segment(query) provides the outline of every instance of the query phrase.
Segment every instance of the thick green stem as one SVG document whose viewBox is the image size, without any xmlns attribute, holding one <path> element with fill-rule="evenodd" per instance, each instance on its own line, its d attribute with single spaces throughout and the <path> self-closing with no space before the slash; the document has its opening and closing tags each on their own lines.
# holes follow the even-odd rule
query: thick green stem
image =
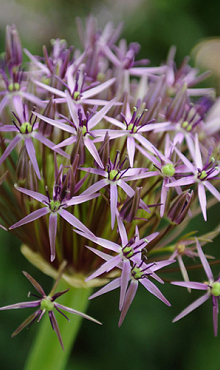
<svg viewBox="0 0 220 370">
<path fill-rule="evenodd" d="M 45 314 L 43 318 L 39 323 L 40 327 L 27 359 L 24 370 L 64 370 L 68 360 L 72 347 L 77 336 L 82 318 L 79 315 L 67 314 L 71 322 L 69 322 L 60 314 L 57 312 L 56 316 L 58 323 L 65 350 L 63 352 L 58 339 L 54 331 L 52 330 L 48 316 Z M 59 283 L 57 291 L 61 291 L 70 288 L 69 292 L 58 299 L 58 303 L 69 307 L 81 312 L 85 313 L 88 305 L 88 298 L 91 293 L 92 289 L 76 288 L 71 287 L 63 280 Z"/>
</svg>

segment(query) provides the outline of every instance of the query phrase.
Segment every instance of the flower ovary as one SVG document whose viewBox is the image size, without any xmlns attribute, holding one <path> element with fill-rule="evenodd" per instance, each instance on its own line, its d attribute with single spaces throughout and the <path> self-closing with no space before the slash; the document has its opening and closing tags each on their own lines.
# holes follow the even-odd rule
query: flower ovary
<svg viewBox="0 0 220 370">
<path fill-rule="evenodd" d="M 54 303 L 52 302 L 51 302 L 50 298 L 47 297 L 47 298 L 42 299 L 41 303 L 40 308 L 43 312 L 43 310 L 49 311 L 52 311 L 54 307 Z"/>
</svg>

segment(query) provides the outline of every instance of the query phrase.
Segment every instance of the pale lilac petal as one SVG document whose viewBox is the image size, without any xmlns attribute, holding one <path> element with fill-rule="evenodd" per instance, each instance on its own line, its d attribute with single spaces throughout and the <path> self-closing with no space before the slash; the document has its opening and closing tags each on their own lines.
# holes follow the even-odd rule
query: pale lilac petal
<svg viewBox="0 0 220 370">
<path fill-rule="evenodd" d="M 90 138 L 89 137 L 85 137 L 84 139 L 84 143 L 87 148 L 95 160 L 101 168 L 104 168 L 103 164 L 96 148 L 94 144 Z"/>
<path fill-rule="evenodd" d="M 193 164 L 179 151 L 175 146 L 174 148 L 180 158 L 183 162 L 189 169 L 191 171 L 192 171 L 194 174 L 197 170 Z"/>
<path fill-rule="evenodd" d="M 28 92 L 22 91 L 20 92 L 22 93 L 20 93 L 22 97 L 26 99 L 36 105 L 43 108 L 44 107 L 46 103 L 40 99 L 36 96 Z"/>
<path fill-rule="evenodd" d="M 179 320 L 184 317 L 191 312 L 201 305 L 210 298 L 210 293 L 206 293 L 206 294 L 198 299 L 190 305 L 177 316 L 175 318 L 172 322 L 174 323 L 175 322 Z"/>
<path fill-rule="evenodd" d="M 99 190 L 107 185 L 106 179 L 103 179 L 99 181 L 92 185 L 81 194 L 81 196 L 87 195 L 91 195 L 98 191 Z"/>
<path fill-rule="evenodd" d="M 78 136 L 72 136 L 64 140 L 60 143 L 54 146 L 53 145 L 53 150 L 55 150 L 55 151 L 59 148 L 66 146 L 68 146 L 74 143 L 75 141 L 76 143 L 77 137 Z"/>
<path fill-rule="evenodd" d="M 214 186 L 208 181 L 203 181 L 204 186 L 211 192 L 218 201 L 220 201 L 220 194 Z"/>
<path fill-rule="evenodd" d="M 166 187 L 172 187 L 188 185 L 195 183 L 196 181 L 194 176 L 187 176 L 189 177 L 184 177 L 182 178 L 169 183 L 170 184 L 166 184 Z"/>
<path fill-rule="evenodd" d="M 111 226 L 112 230 L 114 228 L 115 220 L 117 205 L 118 192 L 117 191 L 117 185 L 115 183 L 111 183 L 110 186 L 110 199 L 111 217 Z"/>
<path fill-rule="evenodd" d="M 80 99 L 87 99 L 98 94 L 109 87 L 115 82 L 116 78 L 112 78 L 103 83 L 82 93 L 82 98 Z"/>
<path fill-rule="evenodd" d="M 8 103 L 10 99 L 10 98 L 9 94 L 6 94 L 3 98 L 0 103 L 0 115 L 1 113 L 4 108 Z"/>
<path fill-rule="evenodd" d="M 99 324 L 101 325 L 101 323 L 97 320 L 88 315 L 85 314 L 71 308 L 65 306 L 58 303 L 55 303 L 54 306 L 60 309 L 70 313 L 78 315 L 84 318 Z"/>
<path fill-rule="evenodd" d="M 25 144 L 28 154 L 33 165 L 33 167 L 39 180 L 41 180 L 40 170 L 39 169 L 37 161 L 35 149 L 31 138 L 30 137 L 26 137 L 28 138 L 25 138 Z"/>
<path fill-rule="evenodd" d="M 119 232 L 122 244 L 122 246 L 124 246 L 128 243 L 128 239 L 126 229 L 122 220 L 118 211 L 117 209 L 117 214 L 116 212 L 117 218 L 118 230 Z"/>
<path fill-rule="evenodd" d="M 93 235 L 93 233 L 80 221 L 73 215 L 67 211 L 63 209 L 60 209 L 59 212 L 60 216 L 62 217 L 69 223 L 73 226 L 82 231 L 91 235 Z"/>
<path fill-rule="evenodd" d="M 68 106 L 71 117 L 77 129 L 79 128 L 79 122 L 78 113 L 78 109 L 77 109 L 75 104 L 74 103 L 72 98 L 67 90 L 65 92 Z"/>
<path fill-rule="evenodd" d="M 195 157 L 193 157 L 195 161 L 197 168 L 202 169 L 203 167 L 202 159 L 200 150 L 199 143 L 198 134 L 196 134 L 195 137 Z"/>
<path fill-rule="evenodd" d="M 124 130 L 126 130 L 126 125 L 123 123 L 112 117 L 110 117 L 106 116 L 105 119 L 105 120 L 118 127 Z"/>
<path fill-rule="evenodd" d="M 35 112 L 33 112 L 36 116 L 45 122 L 46 122 L 52 125 L 53 126 L 58 128 L 66 132 L 68 132 L 74 134 L 75 134 L 76 131 L 74 127 L 71 127 L 71 126 L 61 122 L 57 120 L 54 120 L 48 117 L 47 117 Z"/>
<path fill-rule="evenodd" d="M 64 348 L 61 336 L 59 329 L 59 327 L 55 316 L 53 312 L 54 311 L 49 311 L 49 316 L 51 324 L 51 325 L 57 336 L 59 340 L 61 346 L 64 351 Z M 55 305 L 58 306 L 58 304 Z"/>
<path fill-rule="evenodd" d="M 7 147 L 3 154 L 2 155 L 0 159 L 0 166 L 8 156 L 17 145 L 22 139 L 22 137 L 18 135 L 13 138 L 13 139 Z"/>
<path fill-rule="evenodd" d="M 167 305 L 170 306 L 172 305 L 169 302 L 163 295 L 160 291 L 149 279 L 145 278 L 146 279 L 140 279 L 140 283 L 142 283 L 142 284 L 150 293 L 154 295 L 159 299 Z"/>
<path fill-rule="evenodd" d="M 213 281 L 214 279 L 212 271 L 203 251 L 198 241 L 198 239 L 196 239 L 197 248 L 199 256 L 203 266 L 206 273 L 206 275 L 209 281 Z"/>
<path fill-rule="evenodd" d="M 54 143 L 47 138 L 42 135 L 42 134 L 35 132 L 34 132 L 32 136 L 36 138 L 38 140 L 43 144 L 59 154 L 69 159 L 71 157 L 66 153 L 64 153 L 66 152 L 58 148 L 55 148 L 55 147 Z"/>
<path fill-rule="evenodd" d="M 131 270 L 130 261 L 128 260 L 124 260 L 123 262 L 123 266 L 121 276 L 121 287 L 120 294 L 119 307 L 120 312 L 124 303 L 126 293 L 127 289 L 131 274 Z"/>
<path fill-rule="evenodd" d="M 10 305 L 2 307 L 0 307 L 0 310 L 6 310 L 15 309 L 26 308 L 37 307 L 39 304 L 40 306 L 41 300 L 34 300 L 36 301 L 23 302 Z"/>
<path fill-rule="evenodd" d="M 115 279 L 106 285 L 95 293 L 90 296 L 89 299 L 92 299 L 97 297 L 101 295 L 111 291 L 118 288 L 121 284 L 121 278 L 117 278 Z"/>
<path fill-rule="evenodd" d="M 189 278 L 187 270 L 183 262 L 182 256 L 181 255 L 177 255 L 177 259 L 179 264 L 182 275 L 185 282 L 189 282 Z M 188 291 L 191 292 L 191 290 L 192 289 L 188 288 Z"/>
<path fill-rule="evenodd" d="M 132 167 L 133 167 L 135 151 L 135 141 L 133 137 L 129 136 L 127 138 L 127 149 L 130 165 Z"/>
<path fill-rule="evenodd" d="M 33 212 L 22 219 L 16 223 L 9 227 L 9 230 L 11 230 L 33 221 L 49 213 L 50 211 L 50 209 L 46 207 L 39 209 Z"/>
<path fill-rule="evenodd" d="M 97 255 L 101 258 L 105 260 L 106 261 L 108 261 L 112 259 L 112 256 L 109 254 L 103 252 L 97 249 L 87 246 L 85 247 L 87 248 L 91 251 Z"/>
<path fill-rule="evenodd" d="M 49 233 L 50 247 L 51 257 L 50 255 L 51 262 L 53 262 L 55 258 L 56 253 L 55 248 L 55 244 L 57 229 L 57 214 L 52 212 L 51 213 L 49 217 Z"/>
<path fill-rule="evenodd" d="M 126 183 L 121 178 L 118 182 L 118 184 L 125 192 L 129 197 L 132 197 L 135 193 L 135 191 Z"/>
<path fill-rule="evenodd" d="M 50 73 L 49 69 L 42 63 L 33 55 L 25 48 L 24 47 L 24 52 L 35 65 L 47 75 L 51 74 Z"/>
<path fill-rule="evenodd" d="M 101 275 L 104 273 L 108 272 L 114 268 L 118 266 L 121 261 L 121 256 L 117 255 L 117 256 L 111 258 L 111 260 L 107 261 L 101 266 L 93 273 L 88 277 L 84 280 L 87 281 L 91 280 Z"/>
<path fill-rule="evenodd" d="M 144 137 L 139 134 L 136 133 L 135 136 L 136 139 L 147 149 L 154 153 L 153 146 L 153 144 Z"/>
<path fill-rule="evenodd" d="M 201 208 L 203 215 L 205 221 L 207 221 L 206 205 L 207 201 L 206 203 L 206 197 L 204 185 L 202 183 L 198 183 L 198 196 Z"/>
<path fill-rule="evenodd" d="M 165 209 L 167 195 L 168 189 L 166 186 L 166 184 L 167 184 L 169 180 L 168 179 L 164 179 L 163 182 L 161 190 L 161 203 L 162 203 L 160 207 L 160 216 L 163 217 Z"/>
<path fill-rule="evenodd" d="M 93 116 L 91 118 L 88 123 L 88 127 L 89 131 L 91 129 L 100 122 L 105 115 L 111 108 L 116 100 L 116 98 L 113 99 L 101 109 Z"/>
<path fill-rule="evenodd" d="M 166 128 L 164 127 L 168 128 L 166 127 L 171 124 L 170 123 L 169 121 L 167 122 L 155 123 L 144 125 L 146 126 L 142 126 L 139 130 L 138 128 L 138 132 L 145 132 L 152 131 L 156 130 L 156 132 L 159 132 L 161 128 Z"/>
<path fill-rule="evenodd" d="M 138 282 L 133 280 L 132 280 L 127 292 L 124 303 L 121 314 L 119 320 L 118 326 L 120 327 L 122 324 L 124 320 L 130 306 L 134 298 L 137 291 L 138 286 Z"/>
<path fill-rule="evenodd" d="M 3 125 L 5 126 L 0 126 L 0 132 L 19 132 L 18 128 L 13 125 Z"/>
<path fill-rule="evenodd" d="M 103 247 L 112 251 L 119 253 L 121 249 L 121 246 L 109 240 L 97 237 L 94 235 L 90 235 L 88 236 L 84 234 L 84 233 L 77 230 L 75 230 L 75 232 L 82 236 L 87 238 L 92 241 L 93 241 L 97 244 L 98 244 Z"/>
<path fill-rule="evenodd" d="M 100 194 L 98 193 L 96 194 L 87 195 L 73 196 L 72 198 L 65 202 L 65 203 L 67 207 L 74 205 L 80 204 L 87 201 L 91 200 L 98 197 Z"/>
<path fill-rule="evenodd" d="M 34 287 L 39 293 L 42 296 L 46 296 L 46 295 L 41 285 L 30 275 L 27 272 L 23 271 L 22 272 L 24 275 Z"/>
<path fill-rule="evenodd" d="M 185 138 L 187 143 L 188 148 L 192 158 L 193 158 L 194 162 L 197 163 L 196 161 L 195 152 L 195 148 L 193 140 L 190 134 L 186 135 L 185 134 Z M 202 168 L 202 160 L 201 162 L 201 167 L 197 166 L 197 167 Z"/>
<path fill-rule="evenodd" d="M 34 83 L 38 86 L 50 92 L 55 95 L 65 98 L 66 97 L 65 92 L 64 92 L 60 90 L 43 83 L 41 83 L 41 82 L 37 80 L 33 80 Z"/>
<path fill-rule="evenodd" d="M 44 202 L 48 202 L 48 200 L 47 196 L 44 195 L 38 192 L 33 191 L 25 188 L 22 188 L 18 186 L 15 183 L 15 186 L 16 190 L 17 190 L 31 197 L 44 204 L 46 203 Z"/>
<path fill-rule="evenodd" d="M 208 288 L 207 284 L 202 283 L 198 282 L 184 282 L 186 281 L 182 282 L 183 281 L 179 282 L 178 281 L 176 282 L 171 282 L 172 286 L 173 285 L 184 287 L 191 289 L 203 290 L 207 290 Z"/>
</svg>

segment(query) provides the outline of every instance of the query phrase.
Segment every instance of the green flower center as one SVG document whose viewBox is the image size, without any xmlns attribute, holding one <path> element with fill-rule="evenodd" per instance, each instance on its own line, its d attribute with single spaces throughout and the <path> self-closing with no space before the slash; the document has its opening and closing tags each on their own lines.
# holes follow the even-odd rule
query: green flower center
<svg viewBox="0 0 220 370">
<path fill-rule="evenodd" d="M 143 274 L 143 271 L 139 268 L 135 266 L 132 268 L 132 274 L 133 278 L 137 280 L 142 278 Z"/>
<path fill-rule="evenodd" d="M 126 257 L 128 259 L 132 257 L 134 252 L 133 251 L 132 247 L 128 246 L 126 247 L 125 247 L 122 249 L 124 257 Z"/>
<path fill-rule="evenodd" d="M 207 172 L 204 170 L 202 170 L 202 171 L 198 173 L 198 178 L 201 180 L 205 179 L 207 176 Z"/>
<path fill-rule="evenodd" d="M 109 174 L 109 180 L 115 181 L 119 179 L 120 177 L 120 173 L 116 170 L 111 170 Z"/>
<path fill-rule="evenodd" d="M 51 200 L 49 204 L 49 206 L 52 212 L 55 212 L 59 210 L 61 204 L 60 201 L 56 200 L 57 201 Z"/>
<path fill-rule="evenodd" d="M 220 296 L 220 282 L 214 282 L 211 289 L 211 293 L 212 295 L 218 297 L 216 296 Z"/>
<path fill-rule="evenodd" d="M 81 96 L 80 92 L 76 91 L 75 91 L 73 95 L 73 99 L 77 101 L 80 100 Z"/>
<path fill-rule="evenodd" d="M 28 122 L 24 122 L 20 127 L 20 132 L 23 134 L 27 134 L 32 132 L 32 125 Z"/>
<path fill-rule="evenodd" d="M 84 136 L 87 132 L 87 128 L 84 124 L 81 128 L 82 135 Z"/>
<path fill-rule="evenodd" d="M 167 176 L 169 177 L 174 175 L 175 173 L 175 169 L 173 164 L 171 163 L 172 164 L 167 164 L 163 166 L 161 170 L 163 175 Z"/>
<path fill-rule="evenodd" d="M 134 133 L 138 132 L 137 131 L 137 127 L 132 123 L 130 123 L 127 128 L 128 131 L 132 131 Z"/>
<path fill-rule="evenodd" d="M 182 126 L 185 130 L 186 128 L 187 133 L 188 132 L 192 131 L 192 127 L 191 123 L 190 125 L 188 121 L 184 121 L 182 124 Z"/>
<path fill-rule="evenodd" d="M 49 311 L 52 311 L 54 307 L 54 303 L 52 302 L 51 302 L 50 298 L 47 297 L 47 298 L 42 299 L 41 302 L 40 308 L 43 312 L 43 310 Z"/>
<path fill-rule="evenodd" d="M 8 85 L 8 89 L 11 93 L 12 91 L 16 91 L 20 90 L 20 84 L 18 83 L 11 83 Z"/>
<path fill-rule="evenodd" d="M 183 244 L 179 244 L 178 243 L 177 248 L 179 254 L 183 254 L 185 250 L 185 245 Z"/>
</svg>

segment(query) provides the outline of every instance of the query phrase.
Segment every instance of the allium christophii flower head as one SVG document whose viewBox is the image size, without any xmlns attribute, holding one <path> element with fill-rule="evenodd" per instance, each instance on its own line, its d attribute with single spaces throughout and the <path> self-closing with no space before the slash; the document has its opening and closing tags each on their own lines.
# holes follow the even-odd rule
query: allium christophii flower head
<svg viewBox="0 0 220 370">
<path fill-rule="evenodd" d="M 5 57 L 0 67 L 0 227 L 14 233 L 23 243 L 22 252 L 38 268 L 54 277 L 62 262 L 66 260 L 65 278 L 72 286 L 85 288 L 105 285 L 90 296 L 93 298 L 120 287 L 119 309 L 120 313 L 119 326 L 122 324 L 140 283 L 166 305 L 170 304 L 155 284 L 171 280 L 160 278 L 161 268 L 163 274 L 172 272 L 168 265 L 176 262 L 185 280 L 190 283 L 185 257 L 200 258 L 207 272 L 207 268 L 199 246 L 198 253 L 188 247 L 192 239 L 182 237 L 185 226 L 191 227 L 189 220 L 201 213 L 207 221 L 207 208 L 220 202 L 219 181 L 219 163 L 220 141 L 218 99 L 215 103 L 213 88 L 195 88 L 196 83 L 202 81 L 208 74 L 198 75 L 198 71 L 189 65 L 186 57 L 179 68 L 174 61 L 175 49 L 171 48 L 166 62 L 160 66 L 148 66 L 148 59 L 138 60 L 137 55 L 140 47 L 138 43 L 127 44 L 126 40 L 120 39 L 121 24 L 115 28 L 112 23 L 107 23 L 103 30 L 98 29 L 95 18 L 89 17 L 84 28 L 81 21 L 76 20 L 82 48 L 69 47 L 63 39 L 52 40 L 50 48 L 43 47 L 43 56 L 35 56 L 25 49 L 25 53 L 29 60 L 28 64 L 22 64 L 22 49 L 15 26 L 7 27 Z M 46 295 L 33 278 L 25 274 L 40 293 L 39 300 L 31 305 L 39 309 L 19 330 L 48 311 L 52 325 L 60 339 L 53 312 L 61 307 L 54 301 L 59 295 Z M 209 271 L 209 283 L 201 286 L 207 290 L 206 298 L 211 296 L 215 305 L 219 295 L 219 281 L 212 279 Z M 10 308 L 30 307 L 25 303 Z"/>
</svg>

